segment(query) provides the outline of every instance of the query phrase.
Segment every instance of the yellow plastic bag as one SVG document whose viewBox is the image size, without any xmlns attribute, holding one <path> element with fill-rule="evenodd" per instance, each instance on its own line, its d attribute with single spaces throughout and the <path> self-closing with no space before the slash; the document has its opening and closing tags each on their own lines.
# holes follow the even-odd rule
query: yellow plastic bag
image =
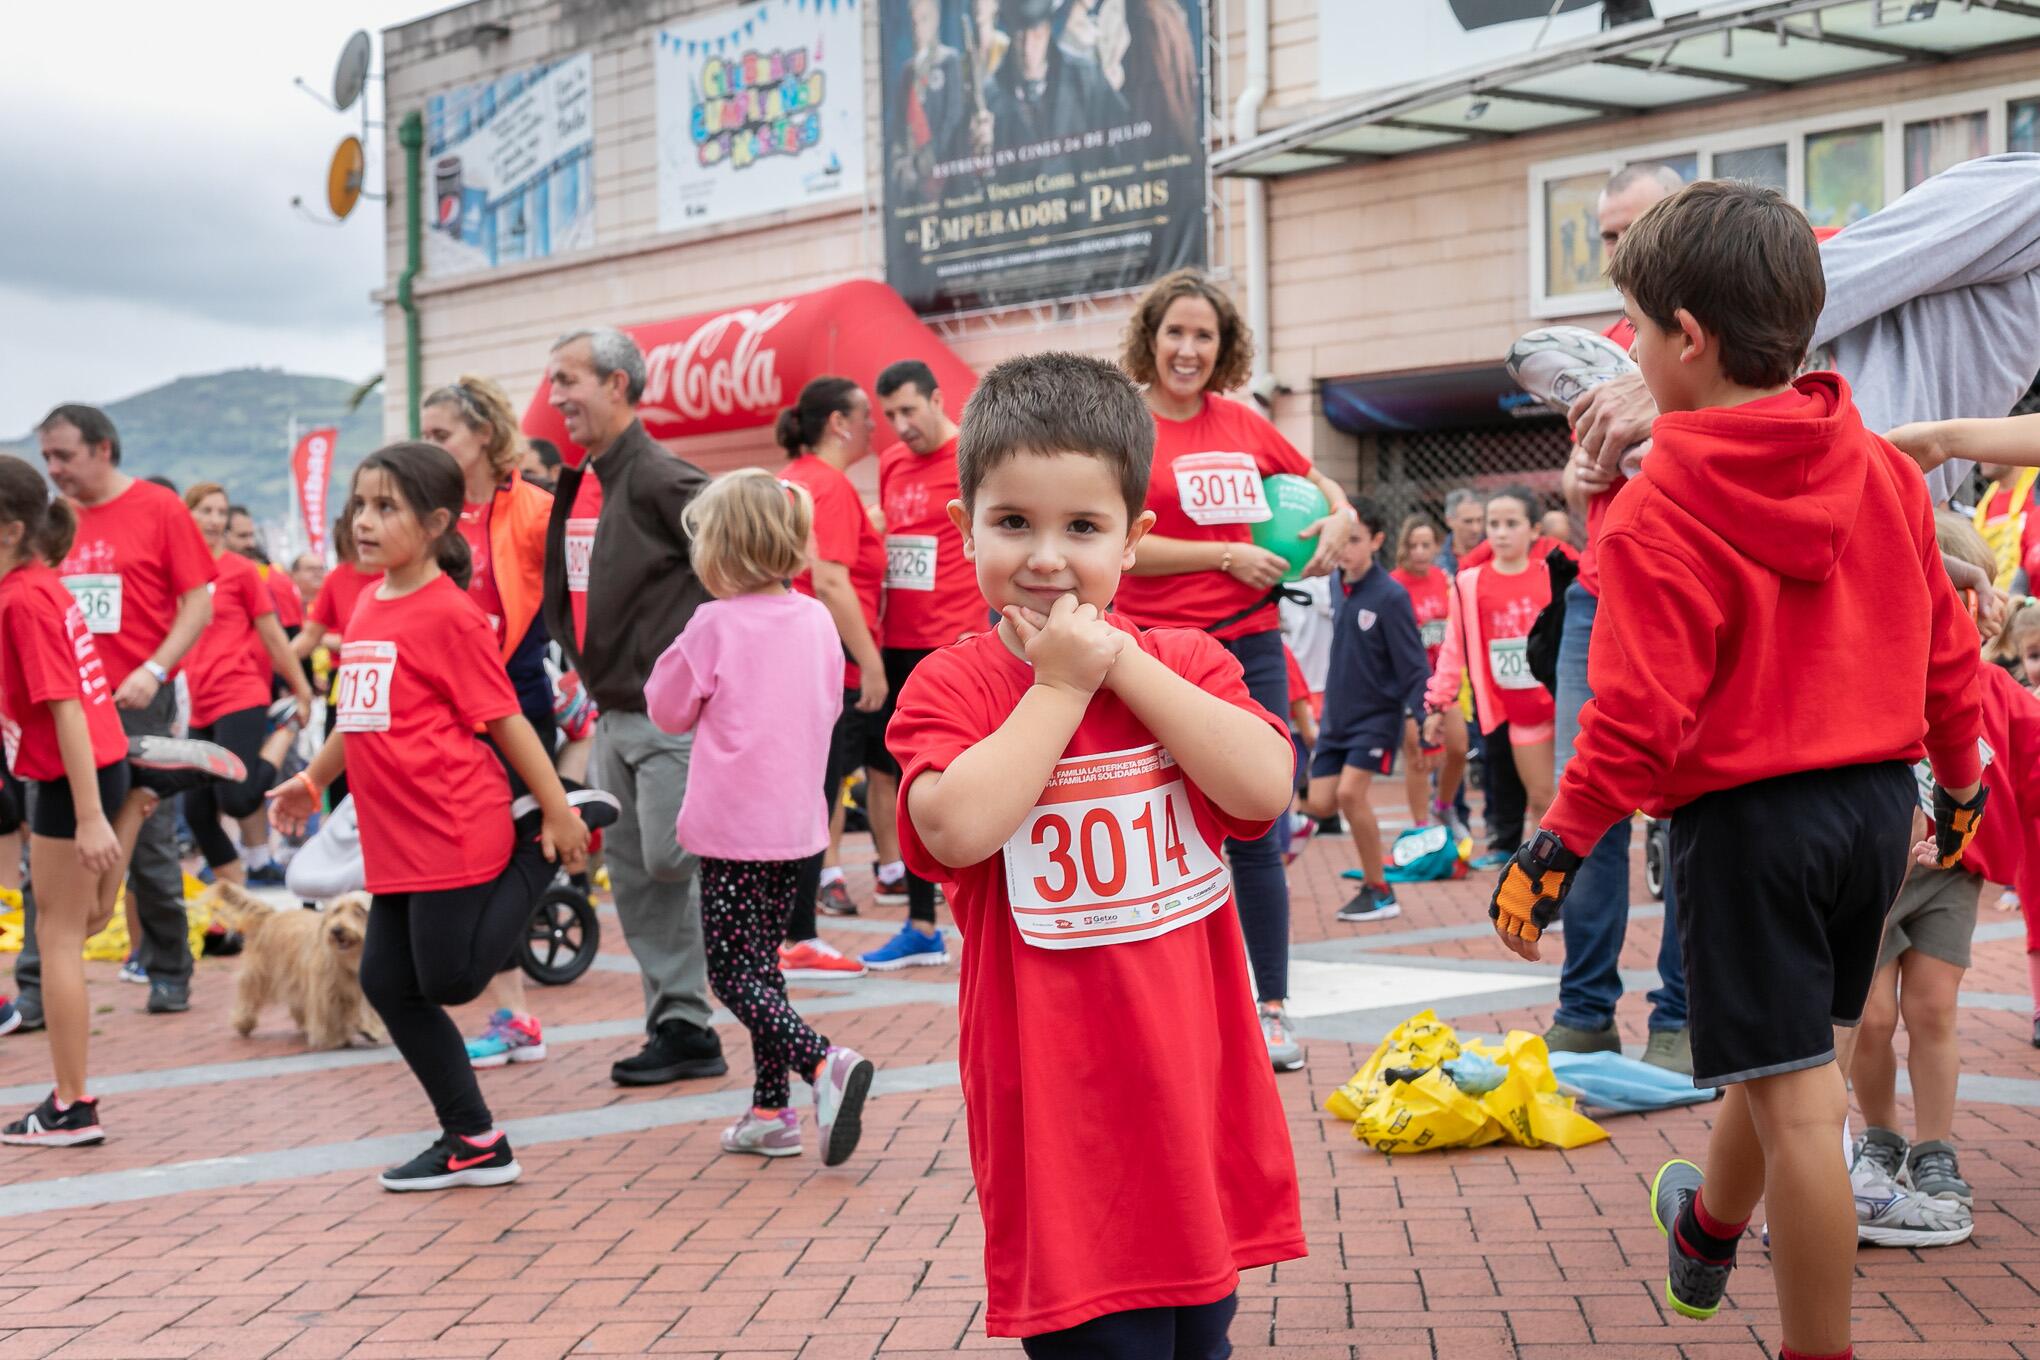
<svg viewBox="0 0 2040 1360">
<path fill-rule="evenodd" d="M 123 883 L 111 920 L 104 929 L 86 940 L 82 955 L 86 960 L 124 962 L 132 951 L 122 907 L 126 890 Z M 187 873 L 183 879 L 190 949 L 195 959 L 202 956 L 205 935 L 211 920 L 211 908 L 201 900 L 208 889 Z M 0 889 L 0 952 L 19 952 L 23 947 L 24 917 L 21 895 L 11 890 Z"/>
<path fill-rule="evenodd" d="M 1383 1153 L 1416 1152 L 1448 1147 L 1479 1147 L 1504 1139 L 1527 1148 L 1551 1145 L 1568 1149 L 1605 1139 L 1605 1131 L 1575 1110 L 1573 1100 L 1559 1093 L 1542 1036 L 1513 1030 L 1499 1047 L 1474 1041 L 1461 1045 L 1453 1028 L 1427 1009 L 1397 1026 L 1356 1074 L 1326 1100 L 1328 1111 L 1353 1122 L 1355 1138 Z M 1486 1056 L 1503 1068 L 1503 1080 L 1492 1090 L 1477 1098 L 1461 1091 L 1441 1065 L 1464 1052 Z M 1414 1079 L 1391 1081 L 1386 1074 L 1399 1069 L 1419 1072 Z"/>
</svg>

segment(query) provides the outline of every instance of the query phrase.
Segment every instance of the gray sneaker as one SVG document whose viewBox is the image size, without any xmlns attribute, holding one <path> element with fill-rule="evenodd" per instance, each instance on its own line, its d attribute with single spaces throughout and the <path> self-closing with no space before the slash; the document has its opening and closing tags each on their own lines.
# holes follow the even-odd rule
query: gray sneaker
<svg viewBox="0 0 2040 1360">
<path fill-rule="evenodd" d="M 1701 1170 L 1689 1160 L 1675 1159 L 1661 1167 L 1653 1183 L 1651 1204 L 1654 1221 L 1667 1240 L 1668 1266 L 1665 1295 L 1668 1305 L 1684 1317 L 1703 1320 L 1713 1317 L 1719 1310 L 1733 1263 L 1718 1265 L 1693 1258 L 1681 1250 L 1673 1230 L 1688 1204 L 1698 1193 L 1704 1179 Z"/>
<path fill-rule="evenodd" d="M 1261 1027 L 1273 1067 L 1277 1071 L 1295 1071 L 1304 1067 L 1304 1052 L 1289 1028 L 1285 1009 L 1278 1007 L 1262 1007 L 1259 1013 Z"/>
<path fill-rule="evenodd" d="M 754 1154 L 774 1158 L 799 1155 L 803 1148 L 798 1114 L 790 1108 L 782 1110 L 776 1118 L 765 1118 L 748 1109 L 721 1134 L 721 1146 L 725 1152 Z"/>
<path fill-rule="evenodd" d="M 1694 1073 L 1689 1032 L 1684 1027 L 1674 1030 L 1651 1030 L 1642 1059 L 1644 1063 L 1689 1077 Z"/>
<path fill-rule="evenodd" d="M 817 1126 L 824 1139 L 824 1166 L 840 1165 L 855 1150 L 861 1134 L 861 1111 L 875 1072 L 874 1064 L 848 1047 L 831 1046 L 813 1086 Z"/>
<path fill-rule="evenodd" d="M 858 906 L 851 897 L 844 883 L 839 880 L 824 886 L 818 892 L 818 907 L 824 915 L 840 917 L 853 917 L 859 914 Z"/>
<path fill-rule="evenodd" d="M 1957 1201 L 1938 1199 L 1900 1185 L 1894 1175 L 1904 1159 L 1904 1140 L 1889 1130 L 1870 1128 L 1858 1142 L 1849 1175 L 1857 1213 L 1859 1241 L 1873 1246 L 1924 1247 L 1953 1245 L 1968 1239 L 1973 1232 L 1973 1210 Z"/>
<path fill-rule="evenodd" d="M 230 750 L 211 742 L 163 736 L 145 735 L 130 738 L 129 764 L 138 768 L 163 771 L 198 771 L 220 781 L 235 783 L 245 780 L 247 772 L 243 761 Z"/>
<path fill-rule="evenodd" d="M 1554 1022 L 1545 1033 L 1544 1037 L 1548 1052 L 1590 1053 L 1595 1052 L 1620 1052 L 1621 1041 L 1613 1025 L 1601 1030 L 1587 1030 Z"/>
<path fill-rule="evenodd" d="M 1960 1176 L 1956 1150 L 1945 1140 L 1931 1140 L 1912 1145 L 1899 1178 L 1900 1183 L 1920 1193 L 1936 1199 L 1958 1202 L 1966 1207 L 1973 1206 L 1973 1187 Z"/>
<path fill-rule="evenodd" d="M 1530 330 L 1513 343 L 1503 361 L 1512 379 L 1556 414 L 1565 414 L 1580 397 L 1613 378 L 1638 371 L 1626 351 L 1598 333 L 1574 326 L 1549 326 Z"/>
<path fill-rule="evenodd" d="M 19 1019 L 16 1030 L 23 1033 L 40 1031 L 46 1028 L 42 1000 L 38 992 L 22 992 L 15 999 L 14 1003 Z"/>
</svg>

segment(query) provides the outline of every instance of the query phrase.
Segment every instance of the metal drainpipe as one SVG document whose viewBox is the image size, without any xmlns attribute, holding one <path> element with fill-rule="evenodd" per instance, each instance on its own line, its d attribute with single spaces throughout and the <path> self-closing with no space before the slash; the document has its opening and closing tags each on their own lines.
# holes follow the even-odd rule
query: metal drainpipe
<svg viewBox="0 0 2040 1360">
<path fill-rule="evenodd" d="M 1256 350 L 1249 391 L 1272 395 L 1270 349 L 1269 261 L 1268 257 L 1266 184 L 1260 176 L 1247 176 L 1243 184 L 1244 245 L 1247 294 L 1247 319 Z M 1258 133 L 1260 111 L 1268 96 L 1270 79 L 1269 0 L 1245 0 L 1243 11 L 1246 64 L 1246 81 L 1234 107 L 1234 141 L 1247 141 Z"/>
<path fill-rule="evenodd" d="M 397 135 L 404 152 L 406 184 L 405 201 L 406 262 L 397 284 L 397 299 L 405 318 L 405 345 L 406 395 L 409 435 L 414 440 L 420 436 L 420 390 L 422 366 L 418 312 L 414 292 L 414 282 L 421 269 L 422 217 L 420 174 L 424 137 L 421 113 L 414 110 L 403 116 Z"/>
</svg>

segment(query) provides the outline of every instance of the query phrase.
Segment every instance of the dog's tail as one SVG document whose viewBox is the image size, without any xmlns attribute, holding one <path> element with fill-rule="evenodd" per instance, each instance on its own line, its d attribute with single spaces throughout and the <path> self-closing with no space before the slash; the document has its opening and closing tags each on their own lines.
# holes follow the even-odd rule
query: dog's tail
<svg viewBox="0 0 2040 1360">
<path fill-rule="evenodd" d="M 229 928 L 240 931 L 245 938 L 252 940 L 276 913 L 274 908 L 239 885 L 221 879 L 211 887 L 200 902 L 210 906 L 216 919 L 223 921 Z"/>
</svg>

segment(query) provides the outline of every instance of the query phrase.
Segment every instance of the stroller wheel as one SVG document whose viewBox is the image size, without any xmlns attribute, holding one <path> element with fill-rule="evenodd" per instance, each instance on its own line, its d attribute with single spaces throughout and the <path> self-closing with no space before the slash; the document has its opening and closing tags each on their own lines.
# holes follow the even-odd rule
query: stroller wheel
<svg viewBox="0 0 2040 1360">
<path fill-rule="evenodd" d="M 557 883 L 547 890 L 535 906 L 519 961 L 525 973 L 539 984 L 555 986 L 573 982 L 591 967 L 600 946 L 600 927 L 595 907 L 586 895 L 566 883 Z"/>
</svg>

